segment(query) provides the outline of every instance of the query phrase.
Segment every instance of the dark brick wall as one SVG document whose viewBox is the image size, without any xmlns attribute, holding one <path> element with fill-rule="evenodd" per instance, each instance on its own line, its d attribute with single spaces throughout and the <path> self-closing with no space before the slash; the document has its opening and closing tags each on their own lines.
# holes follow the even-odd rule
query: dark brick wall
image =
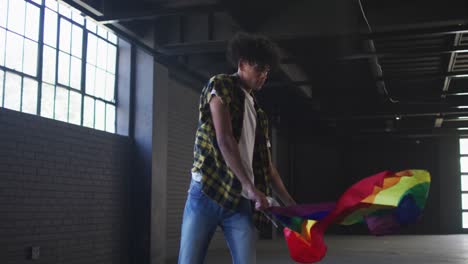
<svg viewBox="0 0 468 264">
<path fill-rule="evenodd" d="M 31 246 L 40 246 L 40 258 L 33 263 L 129 263 L 129 185 L 131 149 L 131 141 L 125 137 L 0 108 L 0 263 L 32 263 L 28 258 Z"/>
</svg>

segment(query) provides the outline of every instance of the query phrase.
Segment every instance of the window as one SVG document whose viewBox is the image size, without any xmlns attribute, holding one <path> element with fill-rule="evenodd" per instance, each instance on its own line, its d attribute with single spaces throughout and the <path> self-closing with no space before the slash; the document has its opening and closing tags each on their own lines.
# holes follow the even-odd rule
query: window
<svg viewBox="0 0 468 264">
<path fill-rule="evenodd" d="M 115 97 L 117 62 L 117 47 L 118 39 L 116 35 L 90 20 L 86 19 L 73 9 L 54 0 L 0 0 L 0 107 L 32 114 L 38 114 L 45 117 L 115 133 L 116 103 Z"/>
<path fill-rule="evenodd" d="M 460 158 L 461 180 L 461 192 L 462 206 L 462 225 L 464 229 L 468 229 L 468 138 L 461 138 L 460 141 L 460 152 L 461 156 Z"/>
</svg>

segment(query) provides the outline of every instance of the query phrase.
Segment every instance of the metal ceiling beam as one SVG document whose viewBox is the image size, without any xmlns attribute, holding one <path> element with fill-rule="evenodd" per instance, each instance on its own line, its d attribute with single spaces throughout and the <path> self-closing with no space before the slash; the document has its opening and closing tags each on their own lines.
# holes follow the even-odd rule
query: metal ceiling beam
<svg viewBox="0 0 468 264">
<path fill-rule="evenodd" d="M 358 112 L 350 112 L 345 115 L 340 112 L 323 112 L 319 118 L 320 120 L 327 121 L 335 121 L 371 120 L 394 119 L 398 116 L 403 119 L 410 118 L 430 118 L 443 117 L 468 116 L 468 108 L 457 108 L 457 106 L 463 106 L 464 102 L 453 102 L 447 103 L 438 101 L 429 102 L 419 102 L 421 103 L 414 102 L 409 104 L 403 103 L 399 103 L 394 105 L 373 110 Z M 433 120 L 429 122 L 433 122 Z"/>
<path fill-rule="evenodd" d="M 453 26 L 436 27 L 416 29 L 402 30 L 381 32 L 377 32 L 365 35 L 366 38 L 371 39 L 377 40 L 392 39 L 392 40 L 397 39 L 404 39 L 409 37 L 407 36 L 440 36 L 453 34 L 464 33 L 468 33 L 468 25 L 457 25 Z"/>
<path fill-rule="evenodd" d="M 444 79 L 444 83 L 442 87 L 442 90 L 443 94 L 441 96 L 441 102 L 445 101 L 446 99 L 446 94 L 450 86 L 450 85 L 452 78 L 451 76 L 446 76 Z M 446 67 L 448 72 L 451 72 L 453 68 L 455 60 L 455 52 L 452 52 L 449 59 L 448 64 Z M 441 127 L 443 122 L 444 122 L 444 117 L 442 116 L 437 118 L 436 117 L 434 125 L 437 129 Z M 454 40 L 453 47 L 455 47 L 459 42 L 461 37 L 461 33 L 456 33 Z"/>
<path fill-rule="evenodd" d="M 286 87 L 295 86 L 310 85 L 313 83 L 310 81 L 285 81 L 287 82 L 271 81 L 273 82 L 268 82 L 264 85 L 267 87 Z"/>
<path fill-rule="evenodd" d="M 397 115 L 403 118 L 407 118 L 430 117 L 439 117 L 441 114 L 441 112 L 433 111 L 424 111 L 412 112 L 407 111 L 403 112 L 395 113 L 391 112 L 387 112 L 367 114 L 357 114 L 352 116 L 346 117 L 332 117 L 334 116 L 318 118 L 322 121 L 332 121 L 361 120 L 367 120 L 390 119 L 394 119 Z M 457 111 L 453 109 L 446 109 L 442 113 L 445 117 L 450 116 L 468 116 L 468 111 Z"/>
<path fill-rule="evenodd" d="M 340 60 L 353 60 L 374 58 L 376 57 L 380 59 L 395 58 L 408 59 L 431 55 L 447 54 L 468 52 L 468 46 L 459 46 L 448 49 L 414 49 L 399 51 L 384 51 L 364 53 L 343 56 L 337 59 Z M 166 45 L 160 48 L 165 51 L 164 53 L 171 56 L 178 55 L 200 54 L 207 53 L 218 53 L 226 51 L 227 40 L 209 40 L 211 41 L 192 42 L 173 44 Z M 294 63 L 294 58 L 286 58 L 284 63 Z M 276 41 L 277 37 L 270 37 Z"/>
<path fill-rule="evenodd" d="M 108 28 L 116 32 L 121 37 L 133 43 L 147 51 L 153 54 L 158 55 L 156 51 L 151 47 L 141 41 L 142 37 L 138 35 L 127 27 L 123 25 L 119 24 L 110 24 L 105 26 L 109 27 Z M 101 3 L 101 1 L 87 1 L 87 2 L 76 0 L 61 0 L 64 2 L 84 14 L 85 16 L 97 21 L 99 17 L 103 15 L 100 11 L 98 11 L 96 6 L 91 6 L 91 2 L 96 2 Z"/>
<path fill-rule="evenodd" d="M 391 58 L 382 60 L 382 62 L 386 64 L 386 65 L 405 64 L 409 64 L 428 63 L 441 63 L 442 59 L 436 53 L 436 55 L 428 57 L 411 57 L 395 58 Z"/>
<path fill-rule="evenodd" d="M 385 65 L 385 69 L 396 68 L 398 69 L 405 66 L 416 67 L 436 67 L 440 68 L 440 67 L 442 63 L 441 61 L 437 61 L 415 62 L 411 62 L 405 61 L 407 62 L 384 62 L 383 64 Z"/>
<path fill-rule="evenodd" d="M 421 56 L 429 54 L 434 54 L 458 52 L 468 52 L 468 46 L 459 46 L 449 49 L 431 48 L 406 50 L 402 51 L 382 51 L 375 53 L 366 53 L 343 56 L 339 59 L 345 60 L 360 59 L 366 59 L 377 56 L 378 58 L 385 57 L 390 57 Z M 368 34 L 364 34 L 364 38 L 372 39 L 381 37 L 382 36 L 402 36 L 407 37 L 415 32 L 430 32 L 442 34 L 453 34 L 459 32 L 468 32 L 468 25 L 461 30 L 460 27 L 455 27 L 460 30 L 443 31 L 448 29 L 444 28 L 409 30 L 396 31 Z M 308 38 L 316 38 L 319 36 L 312 34 L 283 34 L 285 35 L 270 36 L 270 38 L 276 41 L 281 41 L 294 40 Z M 209 8 L 201 6 L 202 7 L 193 7 L 192 11 L 188 7 L 186 11 L 176 8 L 172 12 L 169 11 L 165 14 L 165 11 L 154 11 L 166 15 L 180 14 L 184 12 L 195 12 L 198 8 L 200 12 L 204 11 L 209 14 L 210 12 Z M 200 47 L 204 45 L 207 45 L 206 51 L 210 52 L 209 47 L 212 41 L 207 42 L 191 43 L 187 43 L 183 44 L 190 50 L 192 44 Z M 219 8 L 218 12 L 224 9 L 222 7 L 218 7 L 211 10 L 212 12 Z M 354 35 L 350 35 L 347 37 L 357 37 Z M 167 49 L 173 48 L 170 45 Z M 159 14 L 154 14 L 152 15 L 159 16 Z M 146 11 L 151 13 L 152 11 Z M 437 31 L 442 30 L 442 32 Z M 176 46 L 175 48 L 180 48 Z"/>
<path fill-rule="evenodd" d="M 464 87 L 460 87 L 456 88 L 452 88 L 444 94 L 446 94 L 448 96 L 452 95 L 456 96 L 457 94 L 464 93 L 468 93 L 468 89 Z M 467 103 L 468 105 L 468 102 Z"/>
<path fill-rule="evenodd" d="M 345 59 L 374 58 L 383 58 L 420 57 L 435 54 L 439 55 L 446 54 L 450 54 L 450 58 L 447 73 L 442 76 L 438 76 L 437 78 L 444 78 L 444 83 L 442 89 L 443 93 L 447 92 L 452 77 L 464 77 L 464 73 L 452 73 L 451 71 L 455 54 L 462 52 L 468 52 L 467 48 L 462 46 L 456 47 L 454 46 L 444 51 L 438 48 L 426 48 L 409 50 L 405 50 L 402 52 L 391 51 L 368 54 L 363 54 L 360 56 L 352 56 Z M 403 40 L 409 36 L 438 36 L 448 34 L 455 34 L 459 38 L 460 34 L 468 31 L 468 27 L 458 27 L 454 28 L 443 28 L 420 30 L 411 30 L 383 33 L 375 33 L 369 34 L 370 39 L 385 40 L 389 41 L 399 39 Z M 407 79 L 419 79 L 434 78 L 434 74 L 420 75 L 406 75 L 402 78 Z M 441 128 L 444 119 L 438 111 L 434 125 L 437 128 Z M 379 81 L 401 79 L 397 74 L 393 76 L 387 77 L 380 76 L 377 80 L 377 84 Z M 442 101 L 445 97 L 444 93 L 441 97 Z"/>
<path fill-rule="evenodd" d="M 225 11 L 225 7 L 216 3 L 215 5 L 186 6 L 183 7 L 157 8 L 146 10 L 122 10 L 110 15 L 106 15 L 98 17 L 97 21 L 102 24 L 107 24 L 140 20 L 151 20 L 155 19 L 159 17 L 170 16 L 181 16 L 193 14 L 209 14 L 215 12 Z"/>
<path fill-rule="evenodd" d="M 460 46 L 447 49 L 422 49 L 424 48 L 416 49 L 411 49 L 399 51 L 381 51 L 374 53 L 362 53 L 351 55 L 346 55 L 338 59 L 340 60 L 347 60 L 368 59 L 373 57 L 384 58 L 396 58 L 409 57 L 407 58 L 415 57 L 419 57 L 437 54 L 446 54 L 457 53 L 468 52 L 468 46 Z"/>
<path fill-rule="evenodd" d="M 468 76 L 468 71 L 460 71 L 458 72 L 449 72 L 437 74 L 407 74 L 389 75 L 376 79 L 379 80 L 405 80 L 424 79 L 440 79 L 448 77 L 455 78 L 467 78 Z"/>
<path fill-rule="evenodd" d="M 102 9 L 103 2 L 99 0 L 89 0 L 85 1 L 81 0 L 62 0 L 62 1 L 79 10 L 83 8 L 88 12 L 88 16 L 90 14 L 93 16 L 102 16 L 103 14 L 101 10 L 98 9 L 100 8 Z"/>
<path fill-rule="evenodd" d="M 362 39 L 373 39 L 377 40 L 394 39 L 406 39 L 412 36 L 436 36 L 460 33 L 468 33 L 468 26 L 454 26 L 450 27 L 442 27 L 418 29 L 381 32 L 365 34 L 361 34 Z M 392 51 L 387 51 L 379 52 L 375 54 L 371 53 L 366 53 L 343 56 L 341 59 L 345 60 L 356 59 L 366 59 L 374 56 L 381 57 L 390 57 L 411 56 L 409 55 L 420 56 L 430 54 L 448 53 L 457 52 L 468 52 L 468 47 L 459 46 L 459 47 L 448 49 L 440 49 L 436 48 L 430 49 L 415 49 L 398 52 Z M 204 6 L 199 6 L 179 8 L 174 8 L 158 10 L 151 10 L 136 14 L 140 17 L 128 17 L 128 19 L 150 19 L 161 16 L 178 15 L 193 13 L 207 13 L 207 14 L 218 11 L 225 11 L 225 7 L 218 5 L 208 5 Z M 292 33 L 273 36 L 269 37 L 276 41 L 292 41 L 300 39 L 315 38 L 320 39 L 319 35 L 313 33 L 309 34 L 301 33 L 296 34 Z M 100 23 L 106 23 L 106 20 L 113 20 L 126 19 L 125 17 L 103 17 L 97 19 L 103 21 Z M 341 38 L 356 38 L 356 34 L 348 34 L 346 35 L 340 35 Z M 196 43 L 196 45 L 200 45 L 204 42 Z"/>
<path fill-rule="evenodd" d="M 455 117 L 450 117 L 452 118 L 446 118 L 445 122 L 456 122 L 458 125 L 455 124 L 454 126 L 463 126 L 468 127 L 468 118 L 466 117 L 459 118 Z"/>
<path fill-rule="evenodd" d="M 211 40 L 209 41 L 195 42 L 191 42 L 172 44 L 164 45 L 158 48 L 158 51 L 167 56 L 177 56 L 199 54 L 212 54 L 225 53 L 227 48 L 228 42 L 227 40 Z M 291 57 L 281 58 L 281 64 L 296 64 L 296 59 Z"/>
<path fill-rule="evenodd" d="M 113 23 L 141 19 L 153 19 L 160 16 L 181 15 L 195 13 L 204 13 L 209 14 L 218 11 L 223 11 L 224 7 L 217 5 L 206 5 L 204 6 L 198 6 L 175 8 L 170 8 L 144 11 L 130 15 L 126 12 L 127 16 L 95 16 L 94 18 L 101 23 Z M 439 54 L 446 54 L 468 52 L 468 46 L 460 46 L 447 49 L 434 48 L 426 49 L 415 49 L 399 51 L 393 51 L 389 50 L 372 53 L 362 53 L 342 56 L 337 60 L 351 60 L 375 58 L 401 58 L 399 57 L 411 58 Z M 183 55 L 209 53 L 220 53 L 225 51 L 227 41 L 222 40 L 218 41 L 209 41 L 193 43 L 185 43 L 166 45 L 160 49 L 168 56 L 178 55 Z M 458 32 L 468 32 L 468 27 L 463 28 L 455 27 L 456 29 L 449 30 L 446 28 L 426 29 L 384 32 L 380 33 L 364 34 L 370 38 L 385 36 L 398 36 L 402 35 L 407 37 L 414 32 L 430 32 L 444 34 L 452 34 Z M 269 36 L 276 41 L 281 41 L 317 37 L 316 35 L 298 34 L 289 34 L 287 35 Z M 294 63 L 294 58 L 286 58 L 283 63 Z M 437 31 L 442 29 L 442 32 Z"/>
<path fill-rule="evenodd" d="M 466 104 L 467 101 L 468 103 L 468 96 L 466 95 L 464 96 L 454 96 L 446 97 L 446 101 L 447 100 L 452 104 L 457 105 L 461 105 Z"/>
<path fill-rule="evenodd" d="M 468 131 L 458 130 L 454 128 L 448 129 L 450 128 L 436 128 L 438 129 L 430 128 L 413 129 L 407 129 L 403 130 L 401 129 L 397 129 L 393 131 L 387 132 L 389 131 L 379 130 L 361 131 L 351 134 L 352 137 L 358 138 L 363 137 L 367 138 L 372 137 L 385 137 L 408 138 L 413 138 L 418 139 L 422 138 L 445 137 L 455 137 L 468 134 Z"/>
<path fill-rule="evenodd" d="M 225 40 L 215 40 L 211 41 L 197 42 L 182 43 L 165 45 L 158 48 L 158 51 L 168 56 L 173 56 L 195 54 L 220 53 L 225 52 L 227 47 L 228 42 Z"/>
<path fill-rule="evenodd" d="M 465 104 L 467 98 L 460 98 L 460 100 L 450 100 L 450 102 L 444 102 L 433 100 L 428 100 L 400 102 L 399 105 L 399 111 L 404 112 L 424 113 L 429 112 L 437 112 L 441 114 L 458 115 L 456 114 L 465 115 L 468 109 Z"/>
</svg>

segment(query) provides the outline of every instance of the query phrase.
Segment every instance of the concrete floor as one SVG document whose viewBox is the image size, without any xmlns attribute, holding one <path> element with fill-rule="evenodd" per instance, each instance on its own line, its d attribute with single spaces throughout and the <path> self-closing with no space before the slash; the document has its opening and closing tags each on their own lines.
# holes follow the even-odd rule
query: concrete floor
<svg viewBox="0 0 468 264">
<path fill-rule="evenodd" d="M 382 237 L 364 236 L 325 236 L 328 252 L 324 259 L 318 263 L 327 264 L 338 264 L 342 263 L 351 264 L 392 264 L 396 263 L 401 264 L 439 264 L 443 263 L 458 264 L 468 264 L 468 235 L 408 236 L 386 236 Z M 257 247 L 257 264 L 276 263 L 295 263 L 290 258 L 284 240 L 279 238 L 273 241 L 259 241 Z M 206 264 L 218 264 L 231 263 L 231 258 L 228 250 L 213 250 L 208 253 Z"/>
</svg>

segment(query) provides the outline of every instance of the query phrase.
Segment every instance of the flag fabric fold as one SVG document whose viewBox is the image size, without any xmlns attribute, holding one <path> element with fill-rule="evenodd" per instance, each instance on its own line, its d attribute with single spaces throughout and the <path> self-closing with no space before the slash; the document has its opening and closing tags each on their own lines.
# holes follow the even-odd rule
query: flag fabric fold
<svg viewBox="0 0 468 264">
<path fill-rule="evenodd" d="M 424 170 L 404 170 L 396 173 L 385 171 L 363 179 L 356 183 L 346 190 L 336 203 L 325 203 L 289 206 L 285 207 L 273 206 L 268 209 L 275 219 L 283 225 L 285 238 L 292 259 L 300 263 L 312 263 L 320 261 L 326 255 L 327 247 L 323 240 L 323 236 L 328 226 L 332 224 L 347 225 L 362 223 L 366 224 L 373 235 L 383 235 L 395 233 L 402 227 L 417 222 L 421 217 L 428 195 L 430 184 L 430 174 Z"/>
</svg>

